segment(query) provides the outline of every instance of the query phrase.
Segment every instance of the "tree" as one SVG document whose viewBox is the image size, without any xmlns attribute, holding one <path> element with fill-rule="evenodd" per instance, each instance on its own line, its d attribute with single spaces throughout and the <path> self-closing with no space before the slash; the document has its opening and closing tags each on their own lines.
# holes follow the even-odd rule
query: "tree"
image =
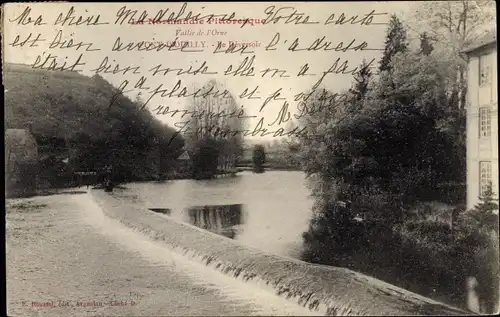
<svg viewBox="0 0 500 317">
<path fill-rule="evenodd" d="M 307 100 L 307 109 L 319 109 L 301 120 L 306 127 L 306 136 L 300 139 L 301 157 L 305 171 L 312 184 L 312 194 L 315 199 L 315 215 L 308 232 L 309 242 L 305 245 L 312 248 L 322 244 L 308 243 L 315 237 L 338 243 L 369 246 L 370 235 L 376 231 L 369 231 L 353 238 L 359 227 L 353 220 L 357 214 L 363 219 L 376 223 L 375 227 L 381 230 L 387 227 L 391 230 L 405 221 L 407 211 L 415 202 L 432 200 L 438 192 L 438 185 L 451 179 L 454 161 L 449 160 L 452 140 L 447 132 L 440 129 L 438 123 L 446 117 L 446 82 L 444 74 L 448 68 L 446 63 L 431 55 L 427 56 L 414 52 L 408 51 L 396 55 L 392 58 L 391 85 L 385 85 L 382 78 L 377 78 L 372 85 L 373 90 L 367 92 L 360 110 L 353 110 L 352 91 L 341 102 L 322 104 L 328 95 L 314 94 Z M 345 241 L 335 233 L 339 223 L 354 227 L 346 230 Z M 351 204 L 347 210 L 337 207 L 340 202 Z M 336 237 L 329 237 L 328 231 Z"/>
<path fill-rule="evenodd" d="M 406 51 L 408 47 L 406 30 L 399 18 L 395 15 L 392 15 L 389 24 L 389 28 L 386 36 L 384 52 L 382 58 L 380 62 L 379 71 L 389 71 L 392 69 L 391 62 L 392 58 L 398 53 Z"/>
<path fill-rule="evenodd" d="M 212 178 L 216 175 L 217 171 L 219 158 L 220 144 L 213 137 L 207 136 L 197 142 L 196 147 L 194 151 L 192 169 L 192 177 L 195 179 L 208 179 Z"/>
<path fill-rule="evenodd" d="M 351 93 L 355 95 L 354 100 L 359 102 L 364 99 L 368 91 L 368 86 L 372 78 L 372 74 L 370 70 L 369 65 L 364 59 L 359 67 L 360 71 L 354 74 L 354 81 L 353 88 L 351 88 Z"/>
<path fill-rule="evenodd" d="M 460 215 L 459 226 L 456 230 L 456 244 L 463 257 L 461 265 L 466 275 L 476 277 L 478 283 L 477 292 L 479 296 L 480 306 L 481 313 L 491 314 L 498 310 L 499 288 L 499 257 L 498 234 L 499 230 L 498 206 L 494 197 L 491 185 L 489 185 L 480 197 L 480 202 L 472 209 Z"/>
<path fill-rule="evenodd" d="M 198 143 L 207 138 L 216 141 L 219 147 L 218 153 L 222 168 L 229 168 L 234 167 L 237 158 L 242 154 L 243 148 L 243 135 L 237 131 L 241 131 L 244 123 L 243 119 L 237 115 L 239 111 L 236 101 L 232 95 L 218 83 L 214 80 L 209 80 L 201 89 L 202 92 L 207 93 L 207 97 L 193 97 L 190 102 L 187 108 L 189 115 L 185 117 L 187 121 L 188 130 L 185 136 L 187 149 L 192 152 L 198 147 Z M 215 98 L 214 93 L 221 95 Z"/>
<path fill-rule="evenodd" d="M 380 66 L 381 74 L 372 80 L 366 91 L 353 89 L 344 94 L 335 94 L 315 89 L 301 107 L 308 114 L 300 116 L 299 123 L 307 129 L 300 139 L 300 157 L 311 187 L 314 204 L 314 213 L 307 232 L 303 235 L 307 259 L 326 264 L 343 264 L 339 259 L 359 259 L 354 268 L 362 268 L 375 276 L 385 274 L 363 266 L 362 262 L 381 267 L 386 271 L 399 271 L 397 278 L 407 280 L 409 274 L 417 281 L 437 280 L 436 276 L 447 277 L 465 272 L 494 257 L 489 253 L 494 248 L 486 249 L 489 237 L 475 229 L 461 249 L 454 245 L 452 230 L 447 223 L 411 219 L 410 209 L 418 203 L 432 201 L 440 195 L 439 185 L 449 182 L 461 182 L 464 177 L 465 148 L 457 131 L 462 131 L 450 109 L 457 104 L 457 95 L 452 91 L 456 61 L 432 52 L 431 47 L 440 45 L 430 36 L 422 42 L 425 53 L 419 49 L 411 50 L 406 43 L 406 32 L 401 22 L 393 16 L 386 41 L 386 48 Z M 464 263 L 456 258 L 473 259 L 474 263 Z M 333 103 L 333 95 L 347 96 Z M 455 263 L 460 267 L 456 269 L 446 263 Z M 487 273 L 484 282 L 495 275 Z M 361 226 L 356 220 L 358 215 L 363 220 Z M 473 221 L 465 222 L 474 228 Z"/>
<path fill-rule="evenodd" d="M 7 64 L 5 70 L 5 84 L 9 91 L 5 100 L 8 116 L 5 120 L 15 127 L 23 126 L 29 121 L 33 121 L 33 127 L 37 132 L 37 140 L 42 142 L 39 151 L 39 156 L 43 161 L 40 166 L 51 166 L 50 173 L 45 173 L 48 179 L 64 179 L 71 170 L 55 163 L 64 158 L 69 158 L 72 169 L 99 169 L 107 164 L 114 163 L 117 177 L 121 180 L 155 179 L 160 164 L 166 170 L 175 159 L 175 154 L 182 145 L 182 136 L 170 142 L 175 130 L 155 119 L 149 111 L 141 111 L 142 107 L 121 94 L 110 109 L 109 103 L 117 89 L 97 74 L 91 78 L 72 72 L 55 72 L 43 70 L 34 70 L 30 67 Z M 158 163 L 158 148 L 162 149 L 162 163 Z M 57 181 L 51 184 L 60 184 L 65 182 Z"/>
<path fill-rule="evenodd" d="M 423 32 L 420 36 L 420 45 L 421 53 L 425 55 L 430 55 L 434 48 L 426 32 Z"/>
<path fill-rule="evenodd" d="M 263 164 L 265 163 L 266 159 L 265 149 L 263 145 L 259 144 L 255 146 L 253 150 L 253 155 L 252 157 L 255 169 L 258 171 L 262 171 L 263 169 Z"/>
<path fill-rule="evenodd" d="M 426 32 L 436 43 L 436 47 L 443 59 L 448 58 L 455 62 L 451 80 L 453 84 L 453 92 L 456 96 L 457 101 L 454 105 L 458 111 L 464 111 L 466 103 L 466 91 L 467 85 L 466 81 L 467 65 L 466 57 L 460 53 L 466 46 L 470 45 L 490 29 L 495 27 L 496 17 L 495 1 L 482 1 L 482 5 L 478 5 L 477 1 L 469 1 L 464 0 L 460 1 L 420 2 L 414 11 L 411 23 L 414 27 L 415 32 Z"/>
<path fill-rule="evenodd" d="M 499 206 L 495 201 L 498 201 L 494 197 L 491 182 L 486 188 L 483 194 L 479 198 L 479 203 L 475 205 L 473 209 L 467 213 L 467 217 L 469 220 L 474 222 L 474 226 L 478 228 L 483 228 L 489 231 L 494 231 L 498 232 L 498 216 L 497 214 Z"/>
<path fill-rule="evenodd" d="M 466 138 L 465 134 L 466 126 L 466 114 L 465 110 L 467 89 L 467 60 L 465 55 L 461 53 L 464 48 L 473 43 L 491 29 L 495 28 L 496 17 L 495 1 L 489 1 L 468 1 L 444 1 L 429 3 L 422 2 L 418 4 L 411 19 L 412 33 L 420 34 L 423 30 L 433 41 L 434 50 L 440 55 L 441 60 L 446 61 L 449 70 L 446 76 L 447 83 L 447 111 L 449 115 L 440 124 L 443 130 L 447 130 L 453 137 L 454 142 L 453 161 L 457 162 L 456 171 L 465 171 L 465 166 Z M 462 176 L 462 181 L 465 181 L 465 172 Z"/>
<path fill-rule="evenodd" d="M 444 1 L 436 3 L 419 3 L 414 11 L 411 24 L 415 26 L 419 33 L 423 31 L 427 33 L 444 47 L 451 49 L 458 53 L 466 46 L 471 44 L 481 36 L 487 30 L 494 26 L 495 20 L 495 1 L 483 1 L 483 5 L 478 5 L 476 1 L 463 1 Z"/>
</svg>

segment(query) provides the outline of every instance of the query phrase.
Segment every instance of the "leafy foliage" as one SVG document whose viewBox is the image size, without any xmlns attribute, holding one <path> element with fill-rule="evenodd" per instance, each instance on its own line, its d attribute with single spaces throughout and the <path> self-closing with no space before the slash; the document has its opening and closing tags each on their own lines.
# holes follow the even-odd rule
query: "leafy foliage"
<svg viewBox="0 0 500 317">
<path fill-rule="evenodd" d="M 386 202 L 381 205 L 382 210 L 378 211 L 362 208 L 356 212 L 368 212 L 367 217 L 374 218 L 382 217 L 386 221 L 393 223 L 402 221 L 401 209 L 409 206 L 417 201 L 425 201 L 434 197 L 439 184 L 461 180 L 463 176 L 456 173 L 456 161 L 448 159 L 455 143 L 452 135 L 440 127 L 440 122 L 446 120 L 447 96 L 445 86 L 446 82 L 441 72 L 446 66 L 441 66 L 438 60 L 431 56 L 424 56 L 410 52 L 394 56 L 392 80 L 394 87 L 373 83 L 372 90 L 366 93 L 366 98 L 360 100 L 351 92 L 347 92 L 343 102 L 329 103 L 323 110 L 304 119 L 303 123 L 312 137 L 302 139 L 302 161 L 306 163 L 305 170 L 308 175 L 318 175 L 322 187 L 325 181 L 332 184 L 326 186 L 335 188 L 330 193 L 334 200 L 341 199 L 333 191 L 343 188 L 345 198 L 354 202 L 353 208 L 357 206 L 354 197 L 375 196 Z M 309 99 L 310 107 L 318 107 L 323 101 L 316 99 Z"/>
<path fill-rule="evenodd" d="M 193 157 L 192 174 L 193 178 L 198 179 L 207 179 L 211 178 L 215 176 L 217 171 L 220 152 L 221 145 L 218 141 L 211 137 L 207 136 L 197 142 Z"/>
<path fill-rule="evenodd" d="M 226 90 L 215 80 L 210 80 L 201 88 L 204 93 L 209 92 L 218 92 L 221 96 L 216 97 L 212 95 L 205 97 L 193 97 L 190 101 L 187 110 L 191 115 L 186 125 L 190 128 L 185 135 L 187 149 L 192 152 L 197 153 L 193 162 L 193 174 L 195 178 L 210 178 L 214 176 L 219 165 L 222 168 L 234 166 L 237 158 L 243 153 L 243 139 L 241 133 L 234 133 L 241 130 L 244 123 L 242 118 L 237 117 L 238 109 L 237 104 L 233 96 L 228 93 L 222 93 Z M 206 153 L 207 157 L 203 158 L 202 153 Z M 208 162 L 202 162 L 205 158 Z"/>
<path fill-rule="evenodd" d="M 354 84 L 352 90 L 351 88 L 351 93 L 354 94 L 354 100 L 359 102 L 363 100 L 368 92 L 370 83 L 372 79 L 372 72 L 370 71 L 369 64 L 364 59 L 359 67 L 357 67 L 361 70 L 354 75 Z"/>
<path fill-rule="evenodd" d="M 429 37 L 426 32 L 423 32 L 420 36 L 420 45 L 421 53 L 428 56 L 428 54 L 429 56 L 434 49 L 434 48 Z"/>
<path fill-rule="evenodd" d="M 498 232 L 498 211 L 499 205 L 494 201 L 498 200 L 493 197 L 493 192 L 491 183 L 486 188 L 483 195 L 479 197 L 479 202 L 472 210 L 468 212 L 467 217 L 468 223 L 474 227 L 486 230 Z"/>
</svg>

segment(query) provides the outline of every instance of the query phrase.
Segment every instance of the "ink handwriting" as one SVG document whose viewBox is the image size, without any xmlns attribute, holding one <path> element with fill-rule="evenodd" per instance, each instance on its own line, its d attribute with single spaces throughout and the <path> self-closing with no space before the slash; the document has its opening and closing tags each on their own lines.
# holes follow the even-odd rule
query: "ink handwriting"
<svg viewBox="0 0 500 317">
<path fill-rule="evenodd" d="M 17 22 L 18 25 L 22 25 L 25 26 L 31 24 L 35 26 L 45 25 L 48 23 L 43 22 L 43 18 L 42 15 L 38 15 L 35 19 L 30 16 L 31 11 L 31 7 L 27 6 L 21 14 L 17 17 L 13 19 L 9 19 L 9 22 Z"/>
<path fill-rule="evenodd" d="M 48 47 L 50 49 L 56 48 L 63 49 L 76 48 L 74 49 L 78 50 L 83 47 L 85 48 L 85 51 L 100 51 L 100 49 L 98 48 L 92 48 L 93 44 L 94 43 L 85 43 L 81 42 L 75 43 L 72 38 L 67 39 L 63 39 L 63 31 L 59 30 Z"/>
<path fill-rule="evenodd" d="M 36 43 L 46 41 L 46 39 L 40 38 L 42 34 L 38 33 L 36 37 L 37 38 L 32 38 L 33 33 L 31 33 L 23 40 L 21 40 L 20 35 L 16 35 L 16 37 L 13 42 L 7 44 L 13 47 L 23 47 L 29 43 L 29 47 L 36 47 L 40 46 Z"/>
<path fill-rule="evenodd" d="M 69 10 L 65 13 L 67 14 L 60 13 L 53 25 L 68 26 L 79 26 L 83 25 L 88 26 L 106 25 L 110 22 L 100 22 L 101 17 L 100 14 L 96 15 L 78 16 L 75 15 L 75 11 L 74 6 L 71 6 Z"/>
<path fill-rule="evenodd" d="M 286 130 L 279 126 L 329 108 L 333 109 L 344 102 L 345 94 L 319 91 L 329 76 L 353 76 L 363 71 L 358 63 L 349 59 L 349 53 L 367 54 L 379 50 L 368 45 L 369 37 L 361 38 L 348 37 L 348 27 L 367 27 L 386 24 L 382 17 L 389 14 L 374 11 L 354 14 L 324 10 L 321 16 L 312 10 L 308 13 L 305 6 L 283 5 L 269 5 L 257 10 L 257 17 L 240 17 L 234 10 L 210 11 L 203 6 L 192 8 L 186 3 L 158 9 L 138 9 L 125 5 L 115 9 L 108 15 L 94 9 L 94 12 L 79 5 L 66 6 L 49 17 L 36 13 L 36 6 L 27 6 L 6 21 L 24 32 L 15 32 L 7 42 L 10 49 L 19 51 L 39 47 L 32 68 L 54 71 L 89 72 L 111 78 L 119 78 L 121 83 L 114 90 L 109 102 L 108 109 L 121 99 L 136 94 L 146 97 L 140 106 L 156 115 L 180 120 L 174 124 L 178 135 L 193 133 L 190 123 L 194 120 L 207 118 L 253 119 L 254 127 L 247 129 L 232 130 L 216 126 L 207 127 L 213 134 L 224 136 L 233 135 L 271 137 L 301 135 L 305 130 L 297 128 Z M 207 103 L 228 98 L 237 97 L 244 104 L 239 109 L 210 111 L 208 107 L 198 110 L 178 110 L 167 99 L 208 99 Z M 208 76 L 247 83 L 236 92 L 214 85 L 194 89 L 185 77 Z M 155 25 L 155 33 L 149 30 L 143 35 L 132 37 L 121 27 L 147 23 Z M 82 38 L 82 33 L 92 28 L 97 37 L 113 27 L 120 30 L 94 41 Z M 259 38 L 238 38 L 237 27 L 252 26 Z M 312 31 L 284 32 L 284 27 Z M 375 68 L 375 57 L 363 67 Z M 166 34 L 171 37 L 168 41 L 154 40 Z M 305 91 L 293 91 L 290 98 L 288 90 L 299 89 Z M 320 96 L 310 103 L 312 94 Z M 179 53 L 187 53 L 187 58 L 179 57 Z M 294 80 L 303 81 L 305 85 L 293 83 Z"/>
<path fill-rule="evenodd" d="M 377 13 L 373 10 L 360 18 L 359 15 L 355 15 L 348 17 L 343 13 L 337 16 L 335 14 L 331 14 L 327 19 L 324 24 L 327 25 L 331 24 L 340 25 L 349 24 L 353 25 L 356 24 L 361 25 L 368 26 L 372 24 L 388 24 L 386 23 L 373 23 L 373 17 L 378 16 L 387 15 L 387 13 Z"/>
<path fill-rule="evenodd" d="M 288 24 L 292 23 L 297 24 L 318 24 L 318 21 L 309 21 L 310 17 L 303 13 L 299 12 L 293 7 L 281 7 L 277 8 L 273 5 L 266 8 L 264 12 L 267 16 L 262 24 L 269 24 L 271 23 L 275 24 L 281 22 Z"/>
<path fill-rule="evenodd" d="M 187 3 L 183 3 L 183 4 L 177 13 L 168 9 L 161 9 L 157 11 L 152 19 L 152 24 L 165 21 L 166 22 L 191 21 L 197 22 L 202 21 L 210 22 L 217 17 L 221 21 L 233 20 L 236 16 L 235 12 L 228 14 L 214 14 L 212 13 L 203 15 L 202 13 L 193 13 L 193 10 L 186 13 L 187 7 Z M 123 25 L 124 24 L 131 24 L 132 20 L 137 24 L 143 23 L 153 15 L 148 14 L 146 10 L 144 10 L 138 14 L 137 10 L 128 9 L 126 5 L 117 10 L 115 24 Z M 164 17 L 169 14 L 167 18 Z"/>
<path fill-rule="evenodd" d="M 42 55 L 38 55 L 35 61 L 32 65 L 32 69 L 42 69 L 56 71 L 69 71 L 82 72 L 84 68 L 77 68 L 82 67 L 87 63 L 82 62 L 83 58 L 83 54 L 80 54 L 78 58 L 73 62 L 68 64 L 67 57 L 64 58 L 64 62 L 60 61 L 58 56 L 50 54 L 45 55 L 43 52 Z"/>
<path fill-rule="evenodd" d="M 206 61 L 202 61 L 204 62 L 198 67 L 188 66 L 190 67 L 186 70 L 182 68 L 168 68 L 170 67 L 163 68 L 162 64 L 159 64 L 150 69 L 149 72 L 152 72 L 152 76 L 160 75 L 165 76 L 170 73 L 174 73 L 179 76 L 187 74 L 188 75 L 215 75 L 219 73 L 214 71 L 210 71 Z"/>
</svg>

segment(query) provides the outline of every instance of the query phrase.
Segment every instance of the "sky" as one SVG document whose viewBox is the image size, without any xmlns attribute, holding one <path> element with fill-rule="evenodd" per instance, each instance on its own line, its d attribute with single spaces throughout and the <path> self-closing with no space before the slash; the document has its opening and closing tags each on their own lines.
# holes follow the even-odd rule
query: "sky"
<svg viewBox="0 0 500 317">
<path fill-rule="evenodd" d="M 170 24 L 114 24 L 123 7 L 138 11 L 136 18 L 145 10 L 152 17 L 160 10 L 168 10 L 164 20 L 173 12 L 178 13 L 184 3 L 10 3 L 5 6 L 4 17 L 4 62 L 34 64 L 37 59 L 41 62 L 50 54 L 57 57 L 58 65 L 74 63 L 81 54 L 84 65 L 77 67 L 83 75 L 92 76 L 106 57 L 111 70 L 117 65 L 122 69 L 128 66 L 137 68 L 137 74 L 99 74 L 118 88 L 125 80 L 129 81 L 126 94 L 133 99 L 141 91 L 141 99 L 148 99 L 152 90 L 160 85 L 169 92 L 179 80 L 190 89 L 194 85 L 201 85 L 214 78 L 234 95 L 238 104 L 244 107 L 246 114 L 254 115 L 268 124 L 275 121 L 284 100 L 272 100 L 259 112 L 264 100 L 281 88 L 280 94 L 290 105 L 289 109 L 293 115 L 296 104 L 292 97 L 298 93 L 308 91 L 333 64 L 338 58 L 341 63 L 347 61 L 349 70 L 360 64 L 363 59 L 370 61 L 375 58 L 376 67 L 382 52 L 387 24 L 391 14 L 406 15 L 412 6 L 409 2 L 288 2 L 190 3 L 185 6 L 184 18 L 189 11 L 203 15 L 214 14 L 235 14 L 235 18 L 262 20 L 267 18 L 272 23 L 251 25 L 206 23 L 174 25 Z M 157 51 L 111 51 L 117 40 L 124 46 L 131 42 L 151 41 L 169 44 L 177 38 L 188 43 L 203 52 Z M 308 48 L 315 40 L 324 38 L 323 43 L 332 42 L 330 46 L 337 47 L 341 41 L 345 47 L 354 40 L 354 47 L 365 41 L 371 50 L 347 51 L 289 51 L 289 46 L 297 39 L 299 43 L 298 48 Z M 322 83 L 336 93 L 351 87 L 353 77 L 348 74 L 328 74 Z M 153 75 L 151 69 L 161 63 L 161 68 L 183 69 L 198 68 L 205 62 L 209 72 L 217 72 L 218 74 L 179 75 L 174 72 L 164 75 Z M 148 102 L 147 109 L 153 109 L 160 105 L 183 110 L 188 99 L 163 97 L 157 95 Z M 251 43 L 247 50 L 254 52 L 250 54 L 230 53 L 213 53 L 219 41 L 227 45 L 231 42 Z M 373 17 L 372 25 L 324 23 L 329 19 L 335 21 L 343 13 L 347 19 L 357 15 L 359 20 L 372 11 L 379 14 Z M 236 70 L 246 57 L 249 61 L 253 58 L 254 76 L 224 75 L 224 71 L 230 66 Z M 75 23 L 80 15 L 94 22 L 98 14 L 100 23 L 109 22 L 101 25 L 69 25 L 69 20 L 63 25 L 57 22 L 59 15 L 65 18 L 73 5 L 73 11 L 70 16 Z M 300 20 L 317 21 L 319 24 L 305 24 L 285 23 L 285 17 L 276 21 L 279 16 L 290 16 L 295 10 Z M 286 70 L 290 77 L 280 77 L 280 72 L 271 78 L 272 71 L 263 77 L 261 71 L 268 68 Z M 256 88 L 261 99 L 238 98 L 244 90 L 251 91 Z M 74 48 L 58 48 L 56 35 L 61 34 L 60 41 L 72 39 Z M 158 119 L 172 126 L 181 119 L 159 114 Z M 132 89 L 142 75 L 146 80 L 142 87 L 149 86 L 150 90 Z M 278 33 L 279 41 L 272 51 L 264 49 Z M 23 46 L 8 44 L 20 43 L 31 34 L 30 40 L 38 38 L 46 41 L 28 42 Z M 309 68 L 310 76 L 296 76 L 305 63 Z M 28 15 L 22 16 L 29 5 L 30 11 Z M 44 25 L 35 25 L 38 17 Z M 90 42 L 94 51 L 86 51 Z M 81 42 L 83 46 L 79 48 L 75 45 Z M 256 121 L 249 121 L 252 128 Z"/>
</svg>

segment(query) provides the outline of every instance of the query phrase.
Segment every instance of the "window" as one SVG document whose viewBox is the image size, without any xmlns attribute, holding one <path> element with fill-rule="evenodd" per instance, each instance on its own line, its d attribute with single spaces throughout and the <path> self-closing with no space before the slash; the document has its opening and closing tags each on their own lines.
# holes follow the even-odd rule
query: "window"
<svg viewBox="0 0 500 317">
<path fill-rule="evenodd" d="M 479 137 L 482 138 L 490 137 L 491 133 L 491 113 L 489 108 L 480 108 L 479 111 Z"/>
<path fill-rule="evenodd" d="M 480 86 L 485 85 L 490 83 L 490 66 L 489 59 L 487 54 L 479 56 L 479 84 Z"/>
<path fill-rule="evenodd" d="M 487 188 L 487 187 L 492 185 L 492 173 L 491 162 L 487 161 L 483 161 L 478 164 L 480 164 L 479 168 L 480 178 L 480 186 L 479 190 L 481 197 L 485 192 Z"/>
</svg>

